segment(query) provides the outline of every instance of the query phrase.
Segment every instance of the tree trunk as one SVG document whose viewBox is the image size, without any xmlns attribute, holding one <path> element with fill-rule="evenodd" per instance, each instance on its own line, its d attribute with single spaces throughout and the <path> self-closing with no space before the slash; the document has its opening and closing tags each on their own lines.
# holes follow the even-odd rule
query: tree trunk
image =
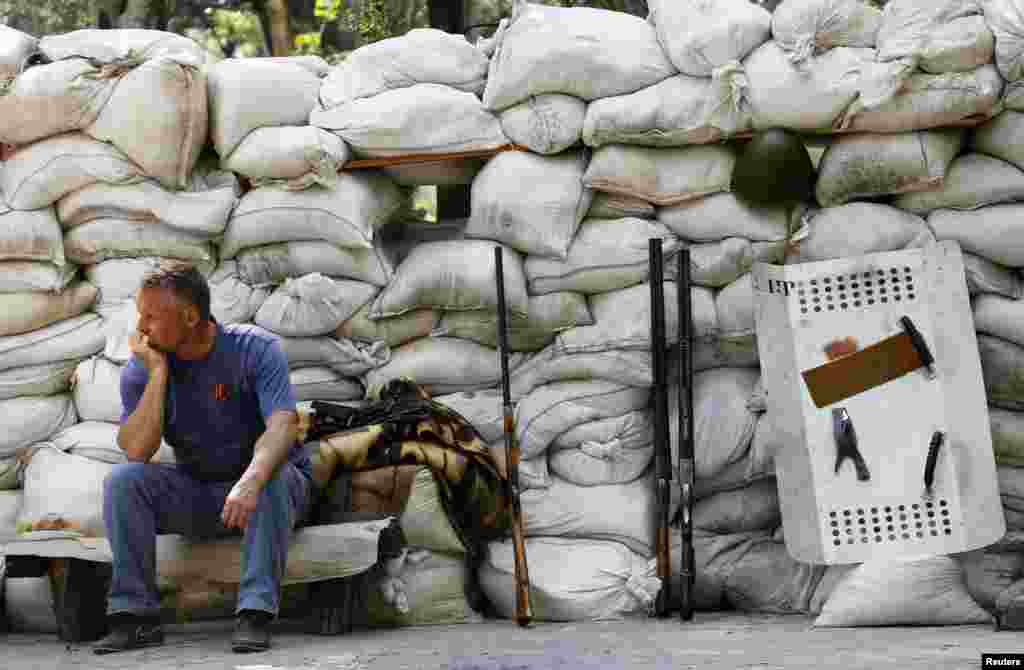
<svg viewBox="0 0 1024 670">
<path fill-rule="evenodd" d="M 287 0 L 269 0 L 269 12 L 272 56 L 288 56 L 292 49 L 292 37 L 290 32 Z"/>
</svg>

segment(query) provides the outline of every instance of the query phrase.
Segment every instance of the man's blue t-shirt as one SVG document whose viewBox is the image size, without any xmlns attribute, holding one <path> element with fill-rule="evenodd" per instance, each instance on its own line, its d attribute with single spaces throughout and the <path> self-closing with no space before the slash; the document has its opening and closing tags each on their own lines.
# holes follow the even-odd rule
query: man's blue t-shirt
<svg viewBox="0 0 1024 670">
<path fill-rule="evenodd" d="M 296 404 L 289 377 L 288 361 L 277 337 L 262 328 L 249 324 L 216 324 L 217 332 L 213 349 L 205 359 L 190 361 L 168 354 L 169 381 L 165 411 L 164 440 L 173 447 L 177 463 L 196 479 L 211 481 L 229 481 L 239 479 L 251 461 L 256 441 L 266 431 L 266 419 L 279 410 L 296 411 Z M 148 380 L 148 369 L 134 354 L 121 372 L 120 387 L 123 408 L 122 424 L 136 408 Z M 311 469 L 309 457 L 302 445 L 297 442 L 288 459 L 308 475 Z"/>
</svg>

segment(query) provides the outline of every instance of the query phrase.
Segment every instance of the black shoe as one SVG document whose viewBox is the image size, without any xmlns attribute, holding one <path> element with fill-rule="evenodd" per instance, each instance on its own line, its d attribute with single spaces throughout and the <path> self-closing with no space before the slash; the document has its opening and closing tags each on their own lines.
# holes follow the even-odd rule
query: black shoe
<svg viewBox="0 0 1024 670">
<path fill-rule="evenodd" d="M 273 619 L 273 615 L 267 612 L 255 610 L 242 610 L 238 616 L 232 640 L 232 650 L 237 653 L 265 651 L 270 648 L 270 624 Z"/>
<path fill-rule="evenodd" d="M 164 635 L 160 622 L 140 617 L 120 615 L 122 616 L 112 617 L 111 632 L 93 645 L 94 654 L 106 654 L 158 646 L 164 644 Z"/>
</svg>

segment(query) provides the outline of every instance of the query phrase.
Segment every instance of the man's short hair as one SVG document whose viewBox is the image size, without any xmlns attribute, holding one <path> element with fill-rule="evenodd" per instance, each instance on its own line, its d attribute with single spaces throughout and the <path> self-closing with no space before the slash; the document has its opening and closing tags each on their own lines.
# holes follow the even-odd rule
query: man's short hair
<svg viewBox="0 0 1024 670">
<path fill-rule="evenodd" d="M 194 306 L 198 309 L 200 319 L 206 321 L 211 319 L 210 301 L 211 302 L 209 285 L 206 279 L 193 264 L 182 261 L 165 261 L 161 262 L 159 267 L 146 273 L 141 281 L 141 289 L 158 288 L 169 289 L 180 299 Z"/>
</svg>

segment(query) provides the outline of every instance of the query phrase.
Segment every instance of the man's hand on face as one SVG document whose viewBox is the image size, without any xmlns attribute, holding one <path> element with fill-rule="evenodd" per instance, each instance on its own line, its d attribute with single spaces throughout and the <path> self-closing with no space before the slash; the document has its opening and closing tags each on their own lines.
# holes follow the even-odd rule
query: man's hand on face
<svg viewBox="0 0 1024 670">
<path fill-rule="evenodd" d="M 249 517 L 256 509 L 262 487 L 256 482 L 250 479 L 243 478 L 233 486 L 226 499 L 222 514 L 222 521 L 227 528 L 245 529 L 248 523 Z"/>
<path fill-rule="evenodd" d="M 148 336 L 143 335 L 137 331 L 132 333 L 129 339 L 129 344 L 131 352 L 139 357 L 147 369 L 151 372 L 159 368 L 166 368 L 167 362 L 166 354 L 150 345 Z"/>
</svg>

